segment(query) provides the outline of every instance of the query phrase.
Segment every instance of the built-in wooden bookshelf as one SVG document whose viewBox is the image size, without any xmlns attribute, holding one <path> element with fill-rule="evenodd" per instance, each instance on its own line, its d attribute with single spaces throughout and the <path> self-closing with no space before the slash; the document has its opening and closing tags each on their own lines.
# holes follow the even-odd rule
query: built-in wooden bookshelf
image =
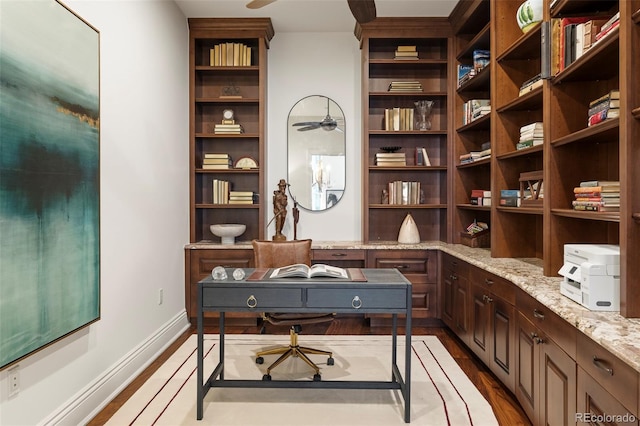
<svg viewBox="0 0 640 426">
<path fill-rule="evenodd" d="M 459 2 L 450 17 L 454 33 L 454 60 L 451 69 L 452 93 L 455 93 L 453 104 L 454 114 L 454 129 L 450 166 L 452 182 L 452 206 L 450 216 L 450 242 L 461 243 L 460 232 L 464 231 L 468 225 L 475 221 L 485 222 L 490 225 L 491 206 L 471 204 L 471 190 L 480 190 L 491 191 L 491 159 L 487 158 L 467 163 L 461 163 L 460 156 L 482 151 L 482 144 L 490 142 L 491 112 L 468 123 L 463 120 L 463 105 L 473 99 L 490 99 L 490 82 L 491 68 L 490 64 L 478 72 L 472 71 L 476 75 L 462 83 L 459 82 L 458 70 L 459 66 L 473 66 L 473 52 L 480 50 L 490 50 L 491 25 L 490 20 L 490 0 L 470 0 Z"/>
<path fill-rule="evenodd" d="M 451 106 L 449 98 L 449 55 L 451 51 L 451 28 L 446 18 L 380 18 L 368 23 L 356 26 L 356 37 L 360 40 L 362 53 L 363 115 L 363 171 L 362 186 L 363 208 L 363 241 L 368 242 L 397 240 L 399 228 L 407 213 L 411 213 L 417 225 L 422 240 L 447 240 L 447 192 L 449 145 Z M 414 101 L 434 100 L 430 130 L 384 130 L 384 110 L 392 108 L 414 108 Z M 422 202 L 406 205 L 393 205 L 384 203 L 382 194 L 390 181 L 419 181 L 423 192 Z M 387 147 L 395 147 L 406 154 L 406 166 L 382 167 L 375 164 L 376 153 Z M 389 85 L 396 81 L 418 81 L 422 89 L 408 92 L 389 92 Z M 415 46 L 418 57 L 413 59 L 395 59 L 397 46 Z M 416 165 L 414 152 L 424 146 L 432 166 Z"/>
<path fill-rule="evenodd" d="M 221 223 L 241 223 L 246 225 L 246 230 L 238 239 L 247 241 L 264 236 L 264 197 L 266 169 L 265 153 L 266 115 L 267 48 L 274 33 L 270 18 L 190 18 L 189 22 L 190 40 L 190 242 L 219 241 L 210 231 L 210 225 Z M 215 179 L 229 182 L 230 190 L 252 192 L 257 195 L 254 204 L 213 203 L 213 183 Z M 250 58 L 235 63 L 228 61 L 225 66 L 212 63 L 212 49 L 222 46 L 234 46 L 247 46 L 250 50 Z M 232 166 L 228 169 L 203 169 L 203 160 L 206 153 L 226 153 L 232 158 Z M 233 110 L 235 123 L 242 125 L 243 133 L 229 134 L 216 132 L 215 126 L 222 123 L 224 110 Z M 258 168 L 246 169 L 232 167 L 236 161 L 246 155 L 257 161 Z"/>
</svg>

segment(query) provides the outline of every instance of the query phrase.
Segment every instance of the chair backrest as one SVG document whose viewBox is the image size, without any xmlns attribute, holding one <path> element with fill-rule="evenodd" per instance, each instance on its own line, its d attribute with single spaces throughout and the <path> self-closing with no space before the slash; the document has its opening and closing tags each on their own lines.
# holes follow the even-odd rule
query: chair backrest
<svg viewBox="0 0 640 426">
<path fill-rule="evenodd" d="M 253 240 L 252 243 L 254 254 L 255 268 L 276 268 L 298 263 L 301 264 L 311 265 L 311 239 L 304 240 L 282 241 L 265 241 Z"/>
</svg>

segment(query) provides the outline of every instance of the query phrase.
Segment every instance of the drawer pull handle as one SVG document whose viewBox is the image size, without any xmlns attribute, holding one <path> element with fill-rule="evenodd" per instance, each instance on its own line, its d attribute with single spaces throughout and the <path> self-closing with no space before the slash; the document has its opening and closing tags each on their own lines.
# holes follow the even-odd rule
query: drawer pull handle
<svg viewBox="0 0 640 426">
<path fill-rule="evenodd" d="M 333 253 L 332 256 L 335 257 L 342 257 L 346 256 L 346 253 Z"/>
<path fill-rule="evenodd" d="M 533 316 L 536 318 L 540 319 L 544 319 L 545 317 L 544 313 L 536 309 L 534 309 L 533 312 Z"/>
<path fill-rule="evenodd" d="M 489 279 L 485 279 L 485 283 L 490 286 L 494 284 L 494 281 Z"/>
<path fill-rule="evenodd" d="M 544 339 L 538 336 L 537 333 L 533 332 L 530 333 L 531 338 L 536 344 L 540 344 L 544 343 Z"/>
<path fill-rule="evenodd" d="M 255 308 L 257 305 L 257 300 L 254 295 L 250 295 L 246 302 L 246 303 L 249 308 Z"/>
<path fill-rule="evenodd" d="M 612 377 L 614 373 L 612 368 L 608 367 L 606 361 L 600 359 L 595 356 L 593 356 L 593 364 L 598 368 L 606 372 L 607 373 Z"/>
<path fill-rule="evenodd" d="M 455 275 L 450 275 L 450 279 L 454 281 L 458 279 L 459 278 Z"/>
<path fill-rule="evenodd" d="M 360 296 L 355 296 L 352 300 L 351 304 L 354 309 L 357 309 L 361 308 L 362 304 L 362 300 L 358 297 Z"/>
<path fill-rule="evenodd" d="M 409 267 L 406 265 L 396 265 L 395 268 L 400 269 L 406 269 Z"/>
</svg>

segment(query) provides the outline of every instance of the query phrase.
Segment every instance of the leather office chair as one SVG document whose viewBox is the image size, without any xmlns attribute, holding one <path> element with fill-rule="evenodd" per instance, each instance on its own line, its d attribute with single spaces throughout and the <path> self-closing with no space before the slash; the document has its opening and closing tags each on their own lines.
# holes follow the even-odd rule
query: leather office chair
<svg viewBox="0 0 640 426">
<path fill-rule="evenodd" d="M 262 313 L 263 321 L 263 327 L 260 333 L 264 333 L 266 322 L 276 325 L 290 325 L 290 345 L 257 352 L 256 363 L 263 364 L 265 355 L 281 354 L 279 358 L 269 366 L 262 380 L 271 380 L 271 370 L 290 357 L 298 357 L 315 370 L 314 381 L 320 381 L 319 367 L 306 355 L 311 354 L 325 355 L 329 357 L 326 364 L 333 365 L 332 352 L 325 351 L 298 345 L 298 335 L 303 324 L 312 324 L 328 322 L 333 320 L 335 316 L 333 313 L 321 313 L 317 314 L 309 313 Z M 252 240 L 256 268 L 276 268 L 298 263 L 311 265 L 311 240 L 281 241 L 264 241 Z"/>
</svg>

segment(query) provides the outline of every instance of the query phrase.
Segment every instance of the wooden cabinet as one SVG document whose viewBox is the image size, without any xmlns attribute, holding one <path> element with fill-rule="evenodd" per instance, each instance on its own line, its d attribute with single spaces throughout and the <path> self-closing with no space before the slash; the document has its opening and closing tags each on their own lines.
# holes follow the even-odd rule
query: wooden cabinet
<svg viewBox="0 0 640 426">
<path fill-rule="evenodd" d="M 455 243 L 460 243 L 460 232 L 475 220 L 490 223 L 491 206 L 471 203 L 471 190 L 491 190 L 491 159 L 487 158 L 464 163 L 460 161 L 461 156 L 483 151 L 483 144 L 490 142 L 491 113 L 468 122 L 465 116 L 465 104 L 478 99 L 490 99 L 490 66 L 485 67 L 468 80 L 460 83 L 457 68 L 461 66 L 472 66 L 474 51 L 483 50 L 490 51 L 490 1 L 486 0 L 460 1 L 451 15 L 454 37 L 455 60 L 451 70 L 453 76 L 451 77 L 455 93 L 453 104 L 455 130 L 453 137 L 450 168 L 453 172 L 453 204 L 450 227 L 452 234 L 449 239 Z"/>
<path fill-rule="evenodd" d="M 419 325 L 429 320 L 434 320 L 439 317 L 438 308 L 437 283 L 437 250 L 368 250 L 367 268 L 396 268 L 405 275 L 412 284 L 412 324 Z M 376 316 L 371 318 L 371 326 L 376 325 L 376 319 L 381 318 Z"/>
<path fill-rule="evenodd" d="M 209 275 L 216 266 L 222 266 L 228 268 L 245 268 L 254 267 L 254 257 L 252 249 L 185 249 L 185 304 L 188 318 L 194 325 L 196 321 L 197 311 L 197 283 Z M 228 313 L 227 315 L 232 322 L 237 323 L 244 322 L 252 325 L 256 324 L 256 315 L 240 313 Z M 205 315 L 217 317 L 218 314 L 212 313 L 205 313 Z"/>
<path fill-rule="evenodd" d="M 470 290 L 470 336 L 469 345 L 472 350 L 511 391 L 514 387 L 515 365 L 515 289 L 512 283 L 476 267 L 470 266 L 469 272 Z"/>
<path fill-rule="evenodd" d="M 190 242 L 220 241 L 210 233 L 209 225 L 223 223 L 242 223 L 247 227 L 240 239 L 248 241 L 255 238 L 262 239 L 265 231 L 264 213 L 266 165 L 265 144 L 266 126 L 267 48 L 274 33 L 270 18 L 189 18 L 190 76 L 190 133 L 189 137 L 190 205 Z M 231 60 L 224 65 L 212 64 L 212 49 L 219 46 L 244 45 L 250 49 L 250 60 L 245 65 Z M 230 190 L 256 193 L 254 204 L 228 203 L 228 193 L 222 194 L 220 202 L 214 204 L 214 181 L 227 181 Z M 216 132 L 215 125 L 222 124 L 223 112 L 226 108 L 233 110 L 235 123 L 242 127 L 242 133 L 234 134 Z M 204 167 L 205 154 L 228 154 L 233 161 L 229 169 L 212 169 Z M 246 155 L 257 161 L 258 168 L 248 169 L 234 168 L 235 161 Z"/>
<path fill-rule="evenodd" d="M 449 86 L 449 54 L 451 50 L 451 30 L 448 20 L 444 18 L 393 18 L 381 17 L 369 23 L 356 26 L 356 35 L 360 41 L 362 53 L 362 93 L 363 148 L 362 155 L 363 169 L 362 186 L 363 208 L 362 218 L 363 228 L 363 241 L 368 242 L 397 240 L 399 228 L 407 213 L 411 213 L 417 225 L 422 240 L 446 240 L 447 226 L 447 165 L 449 156 L 448 141 L 451 105 L 448 98 Z M 406 124 L 394 131 L 385 125 L 385 111 L 414 111 L 414 102 L 422 100 L 434 100 L 430 130 L 416 130 L 413 121 L 409 117 Z M 420 190 L 415 197 L 408 197 L 405 204 L 391 204 L 383 196 L 383 190 L 387 191 L 390 182 L 420 182 Z M 386 150 L 396 150 L 405 154 L 406 164 L 392 167 L 376 165 L 376 154 Z M 419 59 L 395 59 L 395 52 L 399 46 L 415 46 Z M 401 91 L 389 90 L 391 84 L 397 82 L 418 82 L 419 88 Z M 431 166 L 416 165 L 416 151 L 424 147 L 430 160 Z"/>
<path fill-rule="evenodd" d="M 470 299 L 469 294 L 469 283 L 468 279 L 469 265 L 455 257 L 441 251 L 441 319 L 459 338 L 469 346 L 469 303 Z"/>
<path fill-rule="evenodd" d="M 574 359 L 576 347 L 576 329 L 531 297 L 522 291 L 517 291 L 516 302 L 518 314 L 516 325 L 516 368 L 514 393 L 533 425 L 562 425 L 575 424 L 576 402 L 576 363 Z M 550 337 L 552 336 L 565 346 L 561 346 Z M 568 355 L 565 349 L 573 355 Z"/>
<path fill-rule="evenodd" d="M 577 343 L 577 360 L 580 368 L 578 374 L 578 412 L 600 414 L 618 415 L 629 413 L 638 418 L 638 387 L 639 383 L 638 372 L 603 348 L 583 334 L 579 332 Z M 630 424 L 637 424 L 637 420 Z"/>
</svg>

